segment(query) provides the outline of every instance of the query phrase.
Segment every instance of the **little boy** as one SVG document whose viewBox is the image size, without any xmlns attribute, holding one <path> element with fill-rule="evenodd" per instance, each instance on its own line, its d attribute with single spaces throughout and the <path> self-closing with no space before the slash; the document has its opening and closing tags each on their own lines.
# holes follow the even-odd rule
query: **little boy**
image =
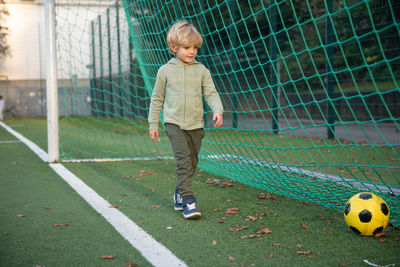
<svg viewBox="0 0 400 267">
<path fill-rule="evenodd" d="M 202 93 L 213 112 L 214 127 L 222 127 L 223 119 L 223 109 L 220 97 L 216 89 L 208 69 L 203 65 L 195 60 L 198 50 L 201 46 L 203 41 L 202 37 L 195 27 L 186 21 L 179 21 L 170 28 L 167 37 L 167 42 L 170 52 L 176 56 L 160 68 L 158 72 L 154 89 L 151 99 L 148 121 L 150 130 L 150 137 L 154 142 L 158 142 L 159 132 L 158 128 L 159 118 L 162 106 L 167 136 L 168 136 L 173 150 L 176 163 L 177 186 L 174 195 L 174 210 L 183 210 L 184 218 L 189 219 L 199 218 L 201 214 L 196 205 L 196 201 L 192 187 L 192 178 L 198 162 L 198 156 L 204 134 L 203 108 Z"/>
</svg>

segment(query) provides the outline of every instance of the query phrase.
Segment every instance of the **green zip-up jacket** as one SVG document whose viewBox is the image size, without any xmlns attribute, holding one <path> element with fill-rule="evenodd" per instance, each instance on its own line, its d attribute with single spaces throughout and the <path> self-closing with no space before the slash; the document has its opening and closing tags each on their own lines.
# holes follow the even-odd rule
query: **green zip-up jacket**
<svg viewBox="0 0 400 267">
<path fill-rule="evenodd" d="M 204 113 L 203 106 L 202 95 L 203 93 L 206 101 L 213 113 L 218 113 L 223 114 L 223 106 L 219 95 L 215 88 L 214 84 L 209 71 L 204 65 L 194 60 L 186 65 L 181 64 L 177 59 L 173 58 L 166 64 L 161 67 L 158 72 L 151 100 L 148 119 L 150 129 L 158 129 L 159 118 L 161 110 L 163 107 L 164 123 L 171 123 L 177 125 L 184 130 L 192 130 L 204 127 L 203 114 Z"/>
</svg>

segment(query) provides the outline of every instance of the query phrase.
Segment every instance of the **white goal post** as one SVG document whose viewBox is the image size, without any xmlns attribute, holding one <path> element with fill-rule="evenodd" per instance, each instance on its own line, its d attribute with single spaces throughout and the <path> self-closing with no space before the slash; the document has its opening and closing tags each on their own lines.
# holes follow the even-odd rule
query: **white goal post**
<svg viewBox="0 0 400 267">
<path fill-rule="evenodd" d="M 59 161 L 59 147 L 58 124 L 58 91 L 57 80 L 56 57 L 56 46 L 55 23 L 55 0 L 45 0 L 44 10 L 45 12 L 45 33 L 46 55 L 46 72 L 47 114 L 48 152 L 48 162 L 54 162 Z"/>
</svg>

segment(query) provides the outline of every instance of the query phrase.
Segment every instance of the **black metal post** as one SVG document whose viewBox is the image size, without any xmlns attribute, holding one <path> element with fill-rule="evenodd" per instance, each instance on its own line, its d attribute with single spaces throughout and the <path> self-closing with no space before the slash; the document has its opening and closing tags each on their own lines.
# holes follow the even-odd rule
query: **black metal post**
<svg viewBox="0 0 400 267">
<path fill-rule="evenodd" d="M 335 112 L 334 103 L 332 100 L 334 97 L 333 75 L 334 55 L 334 48 L 332 44 L 334 40 L 333 35 L 333 30 L 331 21 L 330 16 L 326 16 L 326 36 L 327 52 L 328 56 L 326 62 L 327 81 L 326 82 L 327 90 L 329 101 L 327 101 L 327 121 L 328 119 L 327 135 L 328 139 L 333 140 L 335 137 L 335 129 L 334 125 L 335 121 Z M 327 12 L 330 14 L 332 11 L 332 0 L 327 0 Z"/>
<path fill-rule="evenodd" d="M 95 38 L 94 25 L 94 21 L 91 21 L 91 32 L 92 60 L 92 64 L 90 67 L 90 98 L 91 114 L 98 116 L 98 112 L 96 102 L 97 104 L 96 92 L 97 88 L 96 87 L 96 59 Z"/>
<path fill-rule="evenodd" d="M 123 102 L 124 94 L 123 96 L 122 76 L 121 56 L 120 30 L 119 9 L 119 5 L 117 0 L 116 2 L 116 15 L 117 35 L 117 42 L 118 62 L 118 78 L 119 96 L 120 116 L 123 117 L 124 117 L 124 112 Z"/>
<path fill-rule="evenodd" d="M 108 51 L 108 77 L 109 75 L 108 84 L 108 88 L 110 107 L 110 116 L 115 116 L 114 113 L 114 107 L 115 103 L 114 96 L 113 84 L 112 67 L 112 55 L 111 51 L 112 51 L 111 45 L 111 41 L 110 22 L 110 8 L 108 8 L 107 11 L 107 31 Z"/>
<path fill-rule="evenodd" d="M 239 67 L 238 61 L 234 47 L 238 41 L 238 37 L 234 25 L 237 15 L 237 1 L 230 1 L 229 5 L 229 9 L 231 12 L 232 19 L 231 20 L 231 25 L 229 31 L 229 35 L 231 40 L 232 48 L 231 46 L 232 52 L 231 50 L 230 56 L 232 76 L 231 82 L 232 86 L 232 95 L 233 93 L 232 100 L 232 128 L 238 128 L 238 114 L 237 110 L 238 102 L 238 96 L 237 94 L 239 90 L 239 86 L 235 72 Z"/>
<path fill-rule="evenodd" d="M 101 17 L 99 14 L 98 18 L 99 30 L 99 46 L 100 66 L 100 80 L 101 78 L 100 85 L 100 98 L 98 98 L 100 101 L 100 109 L 99 109 L 102 115 L 106 115 L 105 109 L 105 105 L 104 80 L 104 75 L 103 56 L 103 51 L 101 23 Z"/>
<path fill-rule="evenodd" d="M 270 82 L 272 94 L 272 130 L 276 135 L 279 131 L 278 112 L 278 89 L 277 78 L 278 72 L 277 65 L 278 67 L 277 61 L 275 62 L 273 61 L 277 59 L 277 46 L 274 35 L 277 30 L 277 8 L 275 0 L 271 0 L 270 19 L 271 27 L 270 38 L 269 40 L 271 65 L 270 74 Z"/>
</svg>

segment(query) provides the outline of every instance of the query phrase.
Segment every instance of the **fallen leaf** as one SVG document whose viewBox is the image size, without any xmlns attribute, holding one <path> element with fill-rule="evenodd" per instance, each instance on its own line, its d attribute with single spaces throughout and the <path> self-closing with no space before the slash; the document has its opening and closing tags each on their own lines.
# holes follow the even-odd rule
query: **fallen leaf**
<svg viewBox="0 0 400 267">
<path fill-rule="evenodd" d="M 296 251 L 296 254 L 301 255 L 306 255 L 311 254 L 311 252 L 307 250 L 303 251 Z"/>
<path fill-rule="evenodd" d="M 240 231 L 247 229 L 249 227 L 246 225 L 242 226 L 235 226 L 231 228 L 227 229 L 230 231 L 235 231 L 233 232 Z"/>
<path fill-rule="evenodd" d="M 259 235 L 253 234 L 252 235 L 248 235 L 240 236 L 241 239 L 245 239 L 257 237 Z"/>
<path fill-rule="evenodd" d="M 217 208 L 212 211 L 217 212 L 221 211 L 221 209 Z"/>
<path fill-rule="evenodd" d="M 154 174 L 151 172 L 150 171 L 145 173 L 141 171 L 142 173 L 139 174 L 139 176 L 152 175 Z"/>
<path fill-rule="evenodd" d="M 109 208 L 122 208 L 122 206 L 109 206 Z"/>
<path fill-rule="evenodd" d="M 387 235 L 383 232 L 379 232 L 381 233 L 377 233 L 373 236 L 377 238 L 378 237 L 386 236 Z"/>
<path fill-rule="evenodd" d="M 154 194 L 155 190 L 153 187 L 151 190 Z"/>
<path fill-rule="evenodd" d="M 231 261 L 237 260 L 234 258 L 236 257 L 231 256 L 230 256 L 227 258 Z"/>
<path fill-rule="evenodd" d="M 158 205 L 153 205 L 152 207 L 156 208 L 160 208 L 160 206 Z"/>
<path fill-rule="evenodd" d="M 301 222 L 300 221 L 301 226 L 306 229 L 307 229 L 307 230 L 311 228 L 305 224 Z"/>
<path fill-rule="evenodd" d="M 46 210 L 50 210 L 52 209 L 46 206 L 45 208 Z"/>
<path fill-rule="evenodd" d="M 225 210 L 225 213 L 228 214 L 236 214 L 239 210 L 239 208 L 229 208 Z"/>
<path fill-rule="evenodd" d="M 23 214 L 20 214 L 16 215 L 16 217 L 26 217 L 28 215 Z"/>
<path fill-rule="evenodd" d="M 212 243 L 213 247 L 214 246 L 217 244 L 216 240 L 213 240 Z"/>
<path fill-rule="evenodd" d="M 274 257 L 276 255 L 274 253 L 270 253 L 269 256 L 270 259 Z"/>
<path fill-rule="evenodd" d="M 101 256 L 101 259 L 112 259 L 115 257 L 113 256 Z"/>
<path fill-rule="evenodd" d="M 256 216 L 247 216 L 245 220 L 248 221 L 254 221 L 258 220 L 258 217 Z"/>
<path fill-rule="evenodd" d="M 386 239 L 382 239 L 384 238 L 378 240 L 380 241 L 378 242 L 382 243 L 386 242 Z"/>
<path fill-rule="evenodd" d="M 276 197 L 270 194 L 262 193 L 261 192 L 258 196 L 258 199 L 267 199 L 265 198 L 270 199 L 276 199 Z"/>
<path fill-rule="evenodd" d="M 280 246 L 280 244 L 278 243 L 272 243 L 272 246 Z"/>
<path fill-rule="evenodd" d="M 268 228 L 265 228 L 260 231 L 264 234 L 269 234 L 273 232 Z"/>
</svg>

